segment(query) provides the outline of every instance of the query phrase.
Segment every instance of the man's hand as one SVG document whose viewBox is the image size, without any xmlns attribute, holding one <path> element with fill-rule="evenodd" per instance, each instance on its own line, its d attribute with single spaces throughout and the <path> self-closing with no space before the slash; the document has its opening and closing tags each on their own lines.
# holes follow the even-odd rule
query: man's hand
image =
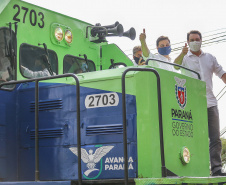
<svg viewBox="0 0 226 185">
<path fill-rule="evenodd" d="M 141 44 L 142 52 L 144 57 L 148 57 L 149 55 L 149 50 L 146 43 L 146 38 L 145 29 L 143 29 L 143 33 L 140 34 L 140 39 L 139 37 Z"/>
<path fill-rule="evenodd" d="M 142 57 L 140 57 L 138 64 L 139 65 L 145 65 L 146 62 L 144 61 Z"/>
<path fill-rule="evenodd" d="M 174 61 L 175 64 L 182 65 L 182 62 L 184 57 L 188 52 L 187 42 L 186 44 L 185 42 L 185 46 L 183 48 L 181 53 Z M 175 66 L 174 67 L 176 70 L 181 69 L 179 67 Z"/>
<path fill-rule="evenodd" d="M 224 73 L 221 78 L 226 85 L 226 73 Z"/>
<path fill-rule="evenodd" d="M 185 45 L 182 50 L 181 54 L 184 56 L 188 53 L 188 49 L 187 44 L 186 42 Z"/>
<path fill-rule="evenodd" d="M 141 42 L 145 42 L 146 38 L 145 29 L 143 29 L 143 33 L 141 33 L 139 38 Z"/>
<path fill-rule="evenodd" d="M 20 68 L 21 66 L 21 70 L 24 74 L 24 70 L 27 69 L 25 67 L 21 65 Z"/>
</svg>

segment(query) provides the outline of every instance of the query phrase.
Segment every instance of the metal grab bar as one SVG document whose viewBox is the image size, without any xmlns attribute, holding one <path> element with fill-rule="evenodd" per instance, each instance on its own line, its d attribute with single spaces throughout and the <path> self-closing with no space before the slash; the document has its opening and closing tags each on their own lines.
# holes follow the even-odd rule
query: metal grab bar
<svg viewBox="0 0 226 185">
<path fill-rule="evenodd" d="M 164 63 L 170 65 L 177 66 L 178 68 L 182 68 L 192 72 L 196 74 L 198 77 L 200 81 L 201 79 L 200 74 L 199 73 L 195 71 L 180 65 L 173 63 L 171 63 L 164 61 L 156 59 L 150 58 L 151 59 L 146 59 L 148 60 L 144 63 L 147 65 L 149 64 L 147 63 L 151 60 L 154 60 L 160 62 L 160 63 Z"/>
<path fill-rule="evenodd" d="M 161 166 L 162 172 L 162 177 L 166 177 L 167 175 L 165 164 L 164 144 L 163 141 L 163 134 L 162 115 L 162 108 L 161 95 L 160 76 L 158 72 L 155 69 L 151 68 L 129 68 L 125 70 L 122 75 L 122 101 L 123 119 L 123 137 L 124 155 L 124 159 L 125 163 L 124 168 L 124 172 L 125 176 L 124 177 L 125 185 L 128 185 L 128 158 L 127 141 L 127 137 L 126 118 L 126 101 L 125 94 L 126 96 L 125 89 L 125 79 L 126 73 L 128 73 L 130 71 L 147 71 L 152 72 L 156 75 L 157 79 L 157 85 L 158 103 L 158 110 L 159 124 L 160 140 L 161 158 L 162 168 Z"/>
</svg>

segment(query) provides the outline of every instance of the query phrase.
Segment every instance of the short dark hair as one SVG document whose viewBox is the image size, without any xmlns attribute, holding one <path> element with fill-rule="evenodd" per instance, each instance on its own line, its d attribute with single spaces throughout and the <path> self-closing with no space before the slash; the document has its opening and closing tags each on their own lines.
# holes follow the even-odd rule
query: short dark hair
<svg viewBox="0 0 226 185">
<path fill-rule="evenodd" d="M 141 46 L 135 46 L 133 49 L 133 54 L 134 56 L 136 52 L 141 51 L 142 51 Z"/>
<path fill-rule="evenodd" d="M 190 34 L 198 34 L 199 35 L 201 40 L 202 40 L 202 34 L 197 30 L 191 30 L 191 31 L 187 33 L 187 41 L 189 41 L 189 38 Z"/>
<path fill-rule="evenodd" d="M 158 46 L 160 41 L 164 40 L 168 40 L 170 44 L 170 41 L 168 37 L 166 36 L 161 36 L 157 39 L 156 44 L 157 48 Z"/>
</svg>

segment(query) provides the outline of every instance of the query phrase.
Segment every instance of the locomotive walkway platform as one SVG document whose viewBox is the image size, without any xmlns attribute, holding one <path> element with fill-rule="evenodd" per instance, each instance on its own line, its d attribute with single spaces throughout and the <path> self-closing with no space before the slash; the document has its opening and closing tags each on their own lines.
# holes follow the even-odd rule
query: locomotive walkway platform
<svg viewBox="0 0 226 185">
<path fill-rule="evenodd" d="M 215 177 L 175 177 L 155 178 L 143 178 L 129 179 L 128 184 L 131 185 L 161 185 L 165 184 L 188 185 L 190 184 L 195 185 L 195 184 L 202 185 L 218 185 L 216 184 L 222 185 L 226 184 L 226 177 L 217 176 Z M 17 182 L 19 181 L 15 182 L 0 182 L 0 185 L 77 185 L 79 181 L 25 181 Z M 84 185 L 92 185 L 90 184 L 97 185 L 112 185 L 116 184 L 119 185 L 123 185 L 125 180 L 121 179 L 109 179 L 107 180 L 90 180 L 92 181 L 83 180 L 82 183 Z"/>
<path fill-rule="evenodd" d="M 134 179 L 136 184 L 137 185 L 147 185 L 164 184 L 199 184 L 199 185 L 204 184 L 202 185 L 211 184 L 222 184 L 220 185 L 226 184 L 226 177 L 220 176 L 213 177 L 211 176 L 209 177 L 182 177 L 158 178 L 140 178 Z"/>
</svg>

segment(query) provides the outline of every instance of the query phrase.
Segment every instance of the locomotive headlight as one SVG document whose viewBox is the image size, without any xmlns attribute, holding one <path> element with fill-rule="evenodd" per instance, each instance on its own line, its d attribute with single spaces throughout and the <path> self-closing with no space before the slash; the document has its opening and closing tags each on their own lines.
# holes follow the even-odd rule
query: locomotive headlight
<svg viewBox="0 0 226 185">
<path fill-rule="evenodd" d="M 188 164 L 190 161 L 190 152 L 188 148 L 187 147 L 183 147 L 180 154 L 181 155 L 181 159 L 184 164 Z"/>
<path fill-rule="evenodd" d="M 68 44 L 71 44 L 72 42 L 73 37 L 72 36 L 72 32 L 70 30 L 66 30 L 65 35 L 65 39 Z"/>
<path fill-rule="evenodd" d="M 60 24 L 58 23 L 52 23 L 51 26 L 51 33 L 50 38 L 52 43 L 58 46 L 69 48 L 67 47 L 71 47 L 71 45 L 73 41 L 72 29 L 69 26 Z"/>
<path fill-rule="evenodd" d="M 55 38 L 58 40 L 56 41 L 60 41 L 59 42 L 63 40 L 63 31 L 61 27 L 56 27 L 55 32 Z"/>
</svg>

